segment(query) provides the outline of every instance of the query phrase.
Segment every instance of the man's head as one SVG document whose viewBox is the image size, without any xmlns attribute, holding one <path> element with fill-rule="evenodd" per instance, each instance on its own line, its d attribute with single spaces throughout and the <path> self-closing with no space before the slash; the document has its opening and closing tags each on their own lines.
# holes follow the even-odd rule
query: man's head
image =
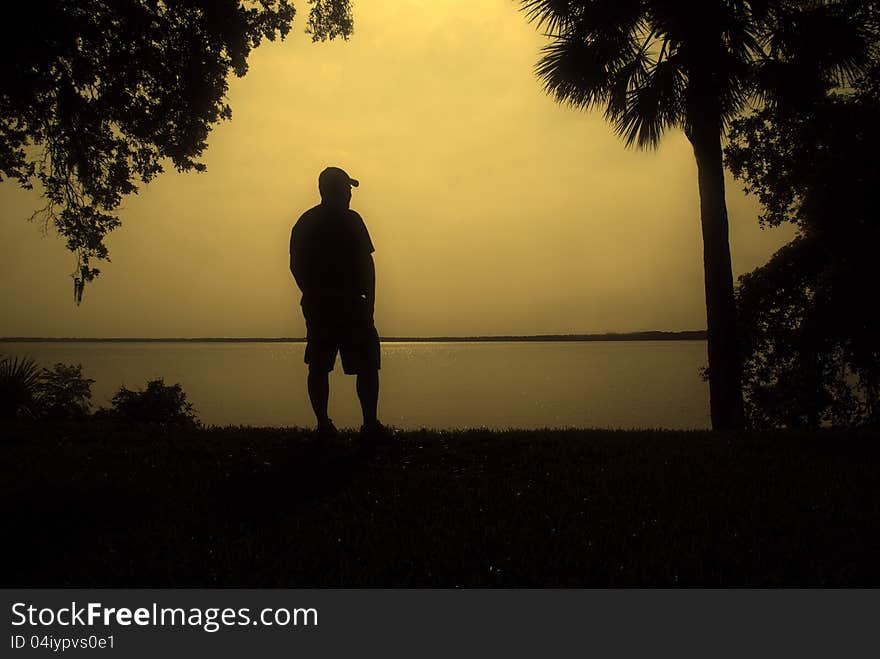
<svg viewBox="0 0 880 659">
<path fill-rule="evenodd" d="M 324 204 L 338 207 L 348 208 L 351 198 L 351 188 L 359 185 L 358 181 L 349 177 L 345 171 L 337 167 L 327 167 L 320 173 L 318 183 L 321 197 Z"/>
</svg>

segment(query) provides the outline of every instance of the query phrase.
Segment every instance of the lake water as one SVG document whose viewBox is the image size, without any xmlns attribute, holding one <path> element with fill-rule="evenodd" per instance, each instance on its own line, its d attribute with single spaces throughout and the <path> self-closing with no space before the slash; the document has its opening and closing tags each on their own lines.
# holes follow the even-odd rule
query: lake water
<svg viewBox="0 0 880 659">
<path fill-rule="evenodd" d="M 706 341 L 480 342 L 383 343 L 379 416 L 385 423 L 404 428 L 490 427 L 709 428 L 708 385 L 699 378 L 699 369 L 706 364 Z M 308 426 L 314 424 L 305 386 L 304 343 L 232 343 L 148 342 L 140 343 L 0 342 L 0 354 L 30 355 L 45 367 L 58 362 L 83 364 L 84 374 L 93 379 L 93 405 L 106 405 L 120 385 L 141 389 L 149 378 L 163 377 L 167 384 L 180 382 L 203 423 L 217 425 Z M 338 426 L 354 427 L 360 424 L 354 377 L 344 376 L 338 363 L 331 377 L 330 415 Z"/>
</svg>

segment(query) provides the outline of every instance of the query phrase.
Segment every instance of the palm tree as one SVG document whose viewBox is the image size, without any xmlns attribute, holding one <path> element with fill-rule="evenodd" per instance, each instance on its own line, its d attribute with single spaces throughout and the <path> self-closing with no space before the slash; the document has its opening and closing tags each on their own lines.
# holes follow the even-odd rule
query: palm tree
<svg viewBox="0 0 880 659">
<path fill-rule="evenodd" d="M 697 165 L 704 257 L 711 418 L 714 429 L 736 429 L 743 425 L 743 405 L 723 173 L 722 142 L 728 122 L 752 103 L 769 102 L 801 86 L 782 83 L 813 81 L 820 86 L 834 76 L 852 74 L 867 58 L 867 39 L 850 2 L 752 0 L 519 0 L 529 21 L 546 30 L 550 39 L 536 68 L 548 94 L 579 109 L 604 107 L 605 116 L 629 147 L 656 148 L 664 132 L 673 127 L 682 129 L 692 145 Z"/>
</svg>

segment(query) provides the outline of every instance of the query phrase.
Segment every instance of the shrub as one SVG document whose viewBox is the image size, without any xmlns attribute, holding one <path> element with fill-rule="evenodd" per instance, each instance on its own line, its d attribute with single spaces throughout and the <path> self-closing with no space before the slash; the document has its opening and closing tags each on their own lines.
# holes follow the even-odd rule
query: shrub
<svg viewBox="0 0 880 659">
<path fill-rule="evenodd" d="M 57 419 L 82 418 L 89 414 L 91 403 L 91 386 L 95 380 L 82 377 L 82 364 L 68 365 L 57 362 L 52 369 L 43 369 L 40 378 L 39 404 L 41 415 L 50 418 Z"/>
<path fill-rule="evenodd" d="M 866 308 L 864 284 L 869 280 L 874 266 L 867 253 L 851 249 L 844 252 L 829 248 L 829 241 L 801 235 L 778 251 L 766 265 L 741 277 L 737 293 L 743 360 L 745 406 L 750 425 L 757 428 L 816 428 L 825 426 L 848 427 L 877 424 L 880 420 L 880 354 L 876 342 L 880 324 Z"/>
<path fill-rule="evenodd" d="M 164 425 L 199 425 L 193 406 L 186 399 L 186 395 L 179 383 L 165 386 L 163 378 L 148 381 L 146 389 L 134 391 L 122 386 L 112 398 L 112 408 L 109 412 L 109 416 L 129 423 L 152 423 Z"/>
<path fill-rule="evenodd" d="M 40 375 L 39 367 L 35 361 L 28 357 L 4 357 L 0 362 L 0 419 L 8 420 L 20 417 L 33 417 L 38 415 Z"/>
</svg>

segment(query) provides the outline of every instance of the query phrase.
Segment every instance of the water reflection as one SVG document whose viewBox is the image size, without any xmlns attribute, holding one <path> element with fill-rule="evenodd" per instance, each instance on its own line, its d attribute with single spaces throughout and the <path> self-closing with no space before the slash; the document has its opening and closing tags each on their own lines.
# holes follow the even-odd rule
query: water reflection
<svg viewBox="0 0 880 659">
<path fill-rule="evenodd" d="M 699 378 L 698 369 L 706 363 L 705 341 L 620 341 L 616 342 L 547 342 L 383 343 L 382 390 L 379 416 L 387 423 L 406 428 L 433 427 L 441 428 L 486 426 L 491 428 L 565 426 L 625 428 L 654 427 L 677 428 L 708 428 L 708 387 Z M 167 382 L 181 382 L 205 424 L 312 425 L 312 415 L 305 386 L 302 343 L 9 343 L 0 345 L 0 353 L 30 354 L 45 366 L 56 362 L 83 363 L 85 376 L 95 379 L 94 402 L 105 406 L 118 386 L 141 387 L 148 378 L 164 377 Z M 343 376 L 338 368 L 331 376 L 330 416 L 341 426 L 357 426 L 361 420 L 352 377 Z"/>
</svg>

